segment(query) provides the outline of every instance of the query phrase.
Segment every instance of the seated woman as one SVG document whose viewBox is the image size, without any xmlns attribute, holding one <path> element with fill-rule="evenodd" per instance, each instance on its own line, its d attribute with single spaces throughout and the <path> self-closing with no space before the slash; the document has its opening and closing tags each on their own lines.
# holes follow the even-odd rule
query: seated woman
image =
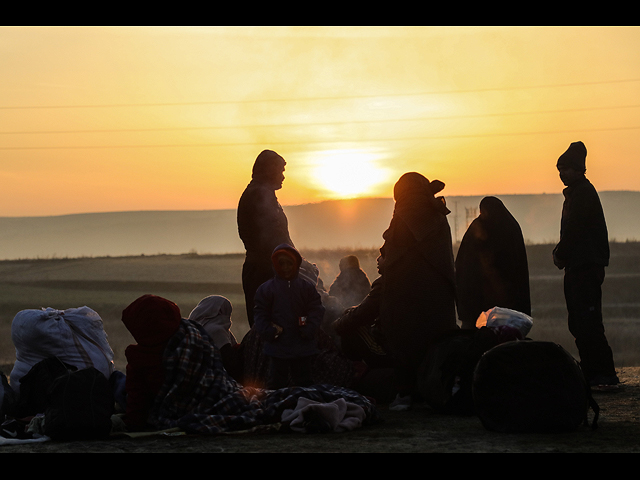
<svg viewBox="0 0 640 480">
<path fill-rule="evenodd" d="M 127 359 L 125 389 L 127 398 L 126 409 L 123 420 L 128 429 L 132 431 L 150 428 L 148 417 L 152 406 L 157 394 L 164 382 L 165 369 L 163 363 L 164 353 L 169 340 L 177 331 L 181 321 L 180 309 L 175 303 L 154 295 L 144 295 L 133 302 L 122 312 L 122 321 L 137 343 L 128 346 L 124 352 Z"/>
<path fill-rule="evenodd" d="M 315 385 L 311 387 L 294 387 L 277 390 L 268 390 L 243 386 L 234 380 L 224 368 L 220 353 L 201 326 L 190 320 L 180 318 L 179 310 L 174 303 L 160 297 L 149 295 L 135 300 L 123 313 L 123 321 L 128 329 L 135 331 L 134 338 L 152 340 L 145 344 L 148 355 L 131 356 L 131 363 L 127 368 L 128 375 L 135 375 L 139 383 L 135 392 L 140 395 L 139 390 L 146 386 L 150 392 L 140 398 L 145 404 L 138 403 L 140 410 L 135 418 L 156 429 L 179 428 L 189 433 L 216 434 L 233 431 L 257 429 L 281 422 L 285 411 L 295 409 L 300 399 L 305 398 L 315 402 L 326 403 L 343 399 L 350 404 L 358 406 L 364 414 L 363 424 L 377 420 L 377 409 L 367 398 L 347 389 L 328 385 Z M 142 376 L 149 367 L 155 375 L 152 382 L 144 386 Z M 160 383 L 158 374 L 163 377 Z"/>
<path fill-rule="evenodd" d="M 242 382 L 242 355 L 241 348 L 231 330 L 232 323 L 231 318 L 233 308 L 231 303 L 226 297 L 218 295 L 211 295 L 201 300 L 198 304 L 191 312 L 188 319 L 201 325 L 204 329 L 215 346 L 220 350 L 225 368 L 235 380 Z"/>
<path fill-rule="evenodd" d="M 338 299 L 345 308 L 360 304 L 369 292 L 371 288 L 371 283 L 367 275 L 360 267 L 360 263 L 358 257 L 354 255 L 349 255 L 342 258 L 339 263 L 340 272 L 331 285 L 329 291 L 329 295 Z"/>
</svg>

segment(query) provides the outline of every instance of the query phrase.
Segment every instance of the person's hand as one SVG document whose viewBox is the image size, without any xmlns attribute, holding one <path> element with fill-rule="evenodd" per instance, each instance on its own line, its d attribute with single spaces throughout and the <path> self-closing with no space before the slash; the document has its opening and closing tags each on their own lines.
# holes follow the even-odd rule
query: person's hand
<svg viewBox="0 0 640 480">
<path fill-rule="evenodd" d="M 283 331 L 283 329 L 281 326 L 274 323 L 272 323 L 272 326 L 275 328 L 276 332 L 274 339 L 277 339 Z"/>
</svg>

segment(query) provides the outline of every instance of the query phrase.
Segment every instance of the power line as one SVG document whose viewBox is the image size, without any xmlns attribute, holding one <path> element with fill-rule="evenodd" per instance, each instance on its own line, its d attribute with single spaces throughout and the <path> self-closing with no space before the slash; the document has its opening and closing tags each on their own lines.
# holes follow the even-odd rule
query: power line
<svg viewBox="0 0 640 480">
<path fill-rule="evenodd" d="M 515 132 L 472 134 L 440 135 L 396 138 L 378 138 L 366 140 L 308 140 L 286 141 L 269 141 L 269 145 L 323 144 L 328 143 L 361 142 L 387 142 L 433 140 L 445 140 L 465 138 L 483 138 L 508 136 L 544 135 L 570 133 L 610 131 L 639 130 L 640 126 L 631 126 L 629 127 L 619 127 L 584 129 L 575 129 L 531 132 Z M 250 142 L 209 143 L 199 144 L 163 144 L 121 145 L 66 146 L 20 147 L 0 147 L 1 151 L 18 150 L 61 150 L 135 148 L 182 148 L 186 147 L 195 148 L 230 147 L 257 145 L 265 144 L 264 141 Z"/>
<path fill-rule="evenodd" d="M 471 118 L 483 118 L 507 116 L 532 115 L 539 115 L 609 110 L 640 108 L 640 104 L 634 105 L 611 106 L 601 107 L 585 107 L 581 108 L 548 110 L 516 112 L 440 116 L 409 118 L 370 120 L 362 120 L 322 122 L 289 123 L 283 124 L 265 124 L 243 125 L 217 126 L 171 127 L 145 128 L 115 129 L 71 130 L 29 131 L 12 131 L 4 132 L 0 131 L 0 135 L 52 134 L 116 133 L 141 132 L 182 131 L 205 130 L 240 129 L 269 128 L 278 128 L 320 126 L 382 123 L 415 122 L 438 120 L 447 120 Z"/>
<path fill-rule="evenodd" d="M 375 98 L 396 97 L 407 97 L 429 95 L 434 95 L 487 92 L 496 91 L 506 91 L 587 86 L 639 82 L 640 78 L 631 79 L 612 80 L 589 82 L 580 82 L 560 84 L 502 87 L 492 87 L 473 89 L 448 90 L 407 93 L 393 93 L 385 94 L 315 97 L 297 98 L 261 99 L 226 100 L 190 102 L 167 102 L 145 103 L 113 104 L 63 105 L 12 106 L 0 106 L 0 110 L 52 109 L 69 109 L 78 108 L 82 109 L 95 108 L 154 107 L 181 106 L 213 105 L 232 104 L 263 103 L 297 102 Z"/>
</svg>

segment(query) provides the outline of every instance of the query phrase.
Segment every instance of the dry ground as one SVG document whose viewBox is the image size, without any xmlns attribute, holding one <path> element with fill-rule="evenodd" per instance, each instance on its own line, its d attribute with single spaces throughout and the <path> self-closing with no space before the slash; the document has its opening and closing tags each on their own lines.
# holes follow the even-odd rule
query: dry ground
<svg viewBox="0 0 640 480">
<path fill-rule="evenodd" d="M 269 434 L 237 434 L 211 437 L 184 435 L 168 435 L 139 438 L 115 437 L 105 441 L 75 442 L 50 442 L 0 447 L 0 453 L 260 453 L 437 453 L 640 453 L 640 368 L 623 368 L 618 371 L 624 386 L 614 393 L 593 393 L 601 409 L 598 429 L 583 426 L 574 432 L 558 434 L 501 434 L 486 430 L 477 417 L 459 417 L 437 414 L 422 404 L 407 412 L 393 412 L 381 405 L 380 410 L 383 422 L 347 433 L 313 434 L 273 433 Z"/>
</svg>

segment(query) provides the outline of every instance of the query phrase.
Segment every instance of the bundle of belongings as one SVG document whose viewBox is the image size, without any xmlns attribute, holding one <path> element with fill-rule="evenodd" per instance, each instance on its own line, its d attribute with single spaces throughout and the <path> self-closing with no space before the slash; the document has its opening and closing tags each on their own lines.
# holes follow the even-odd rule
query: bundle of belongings
<svg viewBox="0 0 640 480">
<path fill-rule="evenodd" d="M 244 431 L 342 432 L 379 421 L 378 413 L 372 400 L 346 388 L 323 384 L 270 390 L 239 385 L 225 370 L 219 350 L 200 323 L 181 317 L 177 305 L 160 297 L 145 295 L 123 310 L 123 321 L 138 343 L 127 348 L 127 376 L 113 369 L 113 355 L 98 315 L 87 307 L 62 311 L 51 309 L 23 311 L 17 314 L 12 327 L 17 359 L 9 384 L 3 374 L 0 395 L 2 416 L 5 421 L 0 429 L 0 444 L 54 440 L 81 440 L 102 439 L 121 434 L 150 434 L 170 430 L 193 434 L 220 434 Z M 116 408 L 122 395 L 121 409 Z M 135 375 L 146 370 L 146 375 Z M 140 386 L 147 390 L 143 395 Z"/>
<path fill-rule="evenodd" d="M 8 380 L 2 375 L 4 394 L 0 412 L 4 421 L 0 430 L 0 444 L 54 439 L 87 438 L 104 438 L 109 435 L 111 428 L 111 417 L 115 409 L 116 391 L 124 389 L 123 375 L 114 368 L 114 354 L 108 342 L 101 317 L 87 306 L 62 310 L 52 308 L 23 310 L 14 317 L 11 331 L 16 353 L 16 360 Z"/>
<path fill-rule="evenodd" d="M 444 336 L 429 353 L 420 369 L 418 386 L 427 403 L 436 410 L 443 413 L 463 415 L 477 415 L 485 428 L 493 431 L 515 433 L 540 432 L 567 432 L 588 424 L 588 414 L 591 409 L 595 413 L 591 428 L 596 428 L 600 409 L 593 398 L 578 362 L 562 347 L 554 342 L 536 341 L 527 337 L 533 325 L 533 319 L 526 314 L 502 307 L 496 307 L 480 314 L 475 329 L 461 329 Z"/>
</svg>

